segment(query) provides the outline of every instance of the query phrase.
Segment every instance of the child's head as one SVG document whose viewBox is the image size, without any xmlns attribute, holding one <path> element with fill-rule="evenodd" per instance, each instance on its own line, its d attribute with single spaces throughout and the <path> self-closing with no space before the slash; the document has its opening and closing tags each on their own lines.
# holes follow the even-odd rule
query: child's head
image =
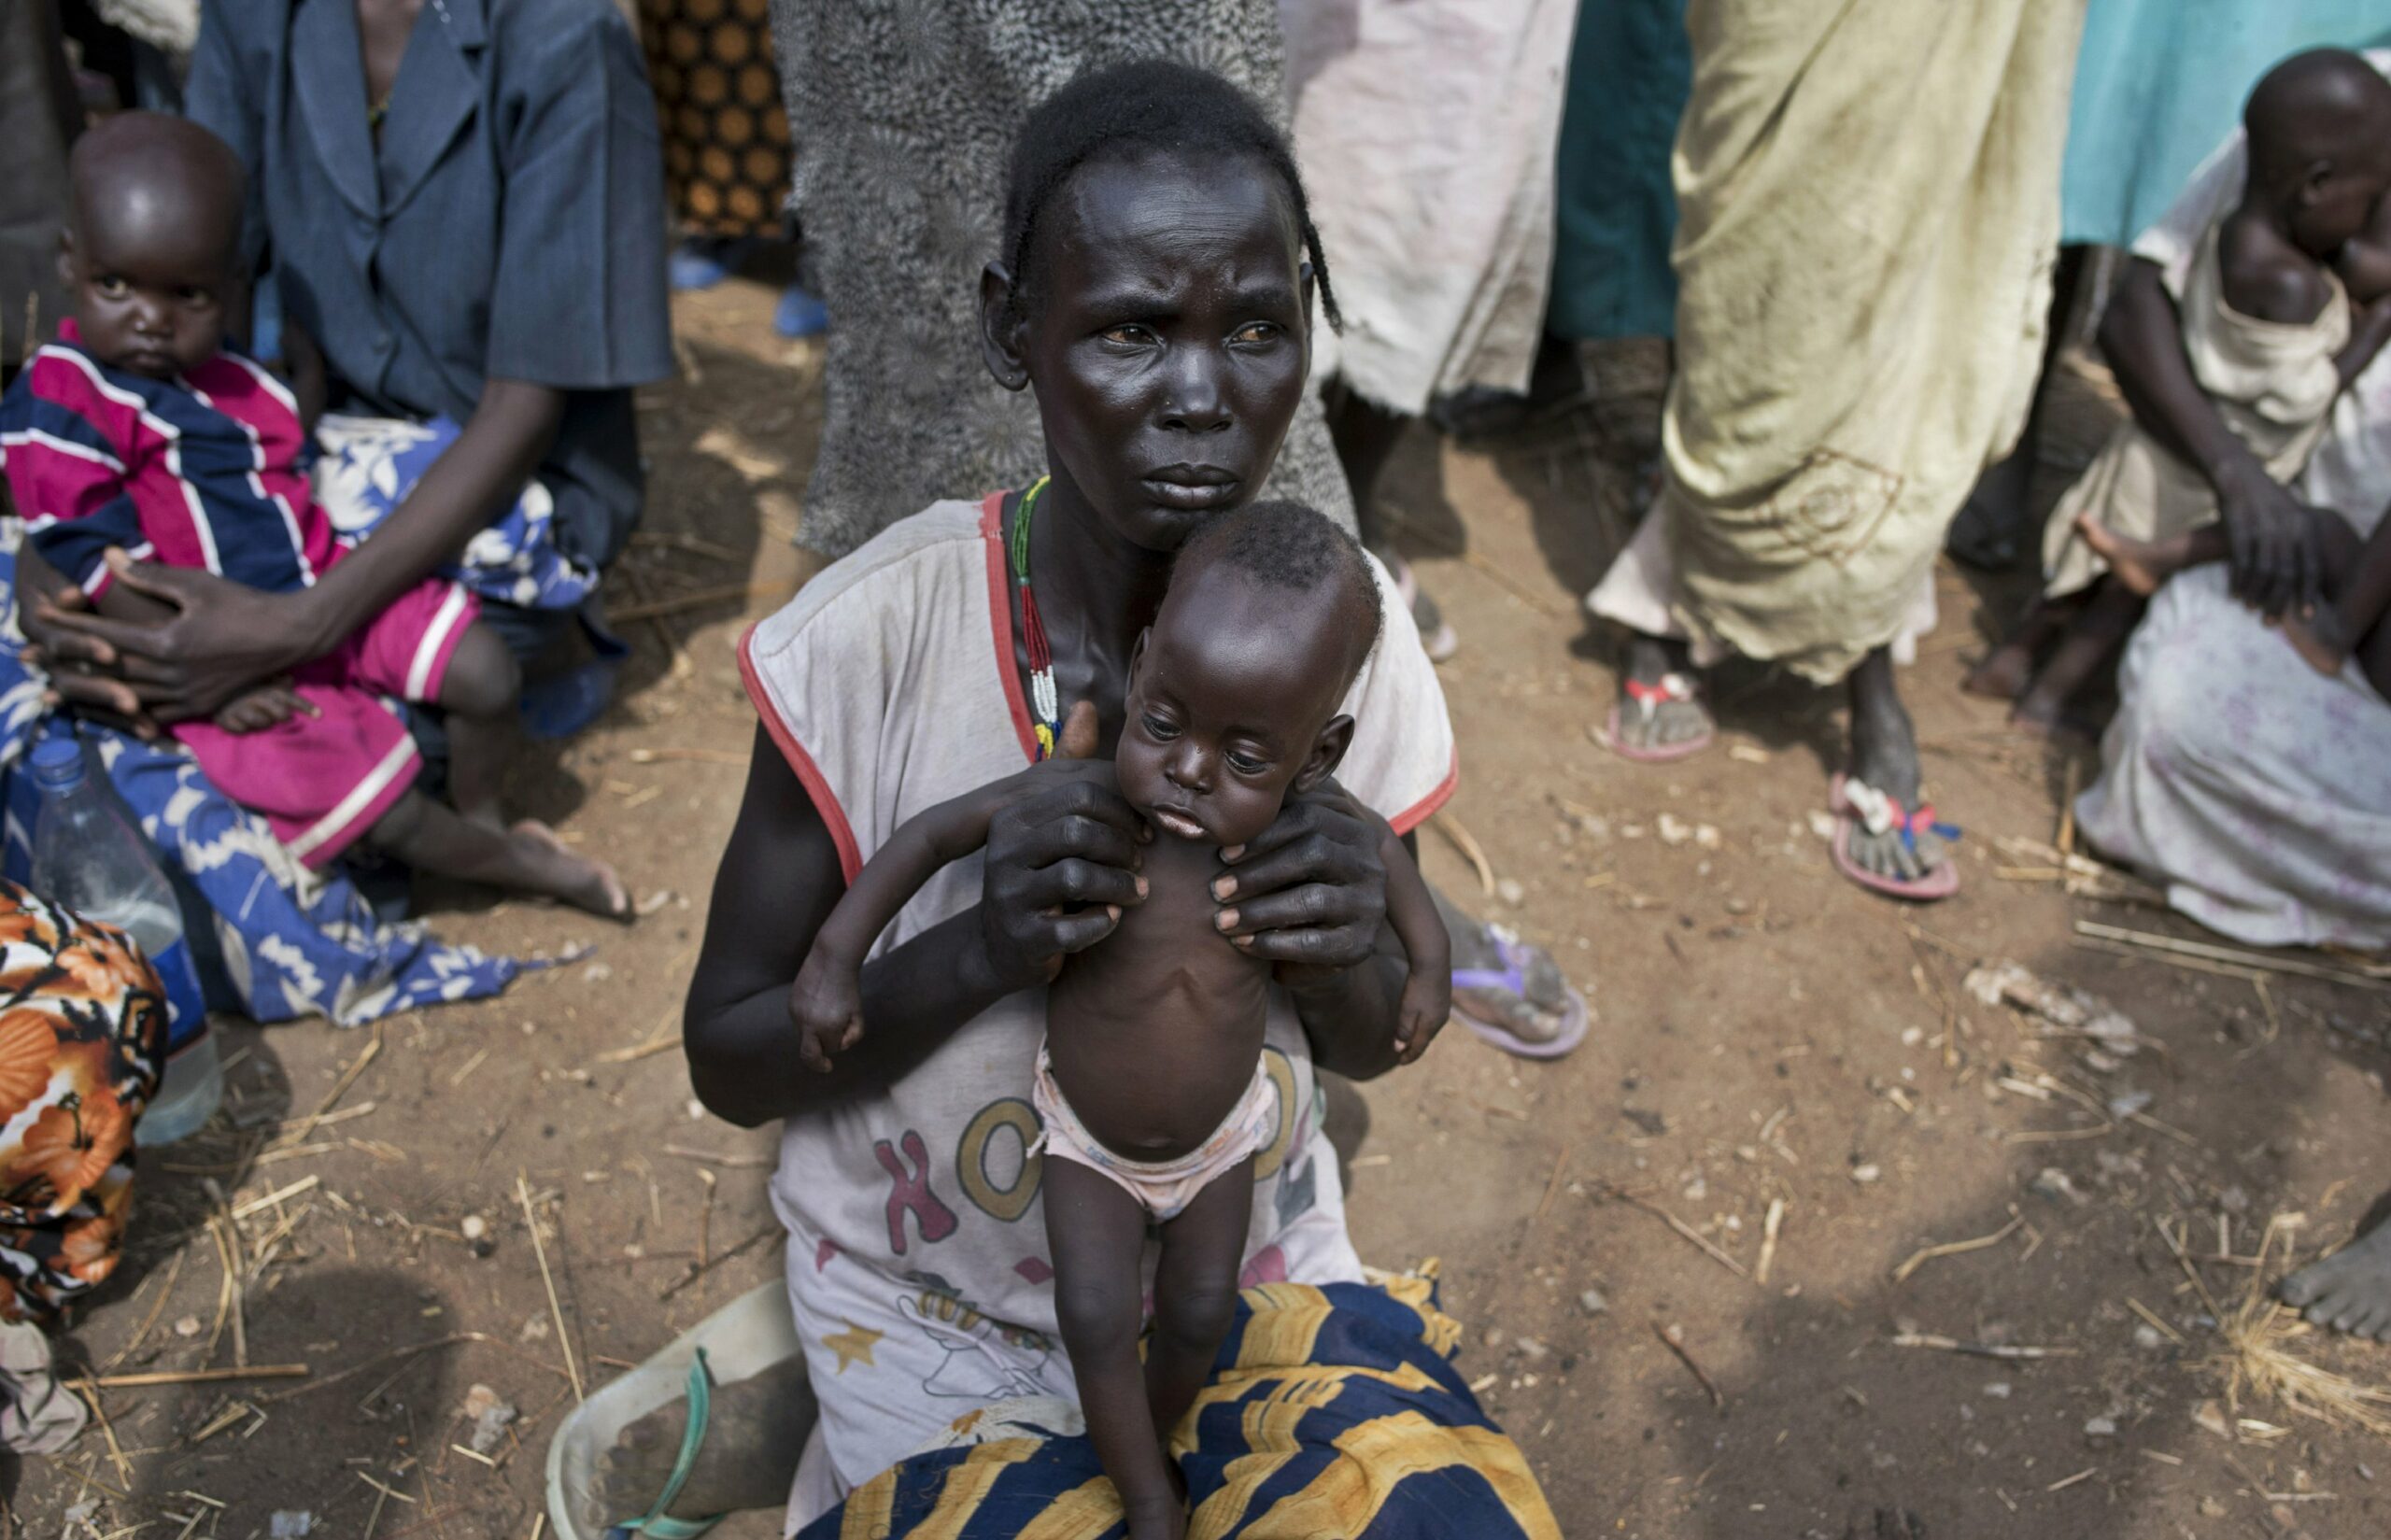
<svg viewBox="0 0 2391 1540">
<path fill-rule="evenodd" d="M 163 380 L 211 357 L 221 345 L 227 298 L 236 283 L 244 177 L 238 159 L 219 138 L 188 120 L 148 112 L 129 112 L 105 119 L 78 138 L 69 162 L 74 206 L 62 238 L 61 274 L 71 290 L 82 344 L 102 364 Z"/>
<path fill-rule="evenodd" d="M 1209 516 L 1257 494 L 1301 399 L 1309 366 L 1309 304 L 1315 290 L 1331 323 L 1337 318 L 1326 266 L 1288 143 L 1261 104 L 1218 76 L 1181 64 L 1146 61 L 1111 66 L 1076 78 L 1028 114 L 1012 153 L 999 254 L 982 277 L 983 349 L 992 374 L 1009 389 L 1035 389 L 1057 493 L 1068 487 L 1125 540 L 1152 552 L 1172 552 Z"/>
<path fill-rule="evenodd" d="M 2245 109 L 2251 193 L 2277 212 L 2296 245 L 2318 259 L 2328 258 L 2364 228 L 2378 199 L 2391 187 L 2391 83 L 2356 52 L 2322 48 L 2294 55 L 2271 70 L 2255 87 Z"/>
<path fill-rule="evenodd" d="M 1217 516 L 1190 538 L 1176 559 L 1167 594 L 1132 664 L 1124 731 L 1115 756 L 1123 796 L 1165 834 L 1227 846 L 1246 843 L 1270 827 L 1290 790 L 1309 790 L 1332 772 L 1349 744 L 1354 721 L 1337 710 L 1379 636 L 1383 615 L 1377 584 L 1357 543 L 1318 512 L 1293 502 L 1270 502 Z"/>
</svg>

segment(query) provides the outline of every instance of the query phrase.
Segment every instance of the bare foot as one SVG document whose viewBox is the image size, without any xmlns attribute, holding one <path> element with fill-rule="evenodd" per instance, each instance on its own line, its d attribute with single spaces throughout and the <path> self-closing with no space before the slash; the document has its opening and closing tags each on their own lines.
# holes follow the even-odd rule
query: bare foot
<svg viewBox="0 0 2391 1540">
<path fill-rule="evenodd" d="M 516 824 L 505 835 L 520 866 L 525 883 L 531 890 L 606 919 L 628 923 L 632 918 L 630 897 L 612 867 L 574 852 L 551 827 L 538 821 L 526 819 Z"/>
<path fill-rule="evenodd" d="M 2290 1275 L 2278 1285 L 2278 1296 L 2315 1324 L 2357 1336 L 2391 1342 L 2391 1222 L 2384 1222 L 2337 1252 Z"/>
<path fill-rule="evenodd" d="M 2033 671 L 2034 652 L 2021 641 L 2006 641 L 1995 648 L 1962 679 L 1962 691 L 1981 697 L 2015 701 L 2028 688 Z"/>
<path fill-rule="evenodd" d="M 1850 776 L 1899 802 L 1904 813 L 1917 812 L 1923 780 L 1912 723 L 1895 690 L 1889 649 L 1877 648 L 1850 675 Z M 1853 862 L 1874 875 L 1903 883 L 1917 883 L 1948 860 L 1945 841 L 1922 827 L 1906 841 L 1898 827 L 1872 835 L 1864 826 L 1853 829 L 1848 848 Z"/>
<path fill-rule="evenodd" d="M 2162 544 L 2135 540 L 2115 532 L 2087 512 L 2076 516 L 2075 529 L 2087 546 L 2106 562 L 2113 576 L 2126 588 L 2143 599 L 2151 596 L 2187 563 Z"/>
<path fill-rule="evenodd" d="M 669 1517 L 700 1521 L 729 1512 L 785 1507 L 799 1456 L 815 1420 L 816 1406 L 801 1359 L 790 1359 L 744 1380 L 714 1386 L 703 1441 L 683 1489 L 669 1510 Z M 687 1401 L 675 1400 L 626 1427 L 615 1447 L 601 1457 L 597 1491 L 585 1495 L 584 1516 L 592 1533 L 645 1517 L 666 1485 L 678 1459 L 686 1421 Z"/>
<path fill-rule="evenodd" d="M 2353 648 L 2340 639 L 2344 631 L 2336 608 L 2329 603 L 2322 604 L 2305 617 L 2286 615 L 2279 624 L 2282 634 L 2305 661 L 2319 672 L 2329 677 L 2339 675 L 2347 662 Z"/>
</svg>

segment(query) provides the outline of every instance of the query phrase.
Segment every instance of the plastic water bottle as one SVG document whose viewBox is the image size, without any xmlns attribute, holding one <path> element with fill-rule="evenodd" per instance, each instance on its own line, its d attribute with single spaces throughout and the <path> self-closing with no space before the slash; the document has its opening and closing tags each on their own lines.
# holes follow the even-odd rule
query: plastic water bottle
<svg viewBox="0 0 2391 1540">
<path fill-rule="evenodd" d="M 30 872 L 32 891 L 84 919 L 118 926 L 129 935 L 159 974 L 169 1009 L 167 1060 L 161 1086 L 135 1128 L 135 1142 L 144 1148 L 168 1144 L 193 1133 L 212 1116 L 221 1100 L 222 1078 L 217 1045 L 208 1031 L 204 999 L 172 890 L 147 842 L 109 797 L 88 780 L 80 742 L 67 733 L 45 735 L 31 755 L 31 771 L 41 797 Z"/>
</svg>

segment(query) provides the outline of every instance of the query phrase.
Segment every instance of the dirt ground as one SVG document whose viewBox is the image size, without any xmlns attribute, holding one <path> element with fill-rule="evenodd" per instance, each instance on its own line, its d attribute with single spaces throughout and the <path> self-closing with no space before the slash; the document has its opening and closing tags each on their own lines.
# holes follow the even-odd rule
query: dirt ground
<svg viewBox="0 0 2391 1540">
<path fill-rule="evenodd" d="M 1494 893 L 1442 832 L 1422 836 L 1429 875 L 1555 950 L 1599 1013 L 1586 1047 L 1551 1066 L 1512 1061 L 1455 1028 L 1421 1067 L 1364 1089 L 1374 1120 L 1353 1167 L 1351 1215 L 1364 1256 L 1391 1267 L 1440 1258 L 1447 1307 L 1469 1325 L 1461 1367 L 1530 1455 L 1569 1536 L 1842 1536 L 1847 1529 L 1936 1536 L 2374 1536 L 2391 1528 L 2391 1444 L 2247 1393 L 2227 1406 L 2217 1326 L 2281 1261 L 2340 1242 L 2391 1178 L 2384 1083 L 2391 993 L 2271 971 L 2259 978 L 2080 946 L 2079 923 L 2214 941 L 2157 908 L 2070 896 L 2056 869 L 2061 794 L 2089 765 L 2008 734 L 1956 681 L 2014 598 L 1945 572 L 1942 624 L 1907 676 L 1935 801 L 1967 830 L 1959 898 L 1907 913 L 1836 880 L 1812 825 L 1841 736 L 1837 699 L 1752 668 L 1724 673 L 1720 747 L 1677 768 L 1629 767 L 1589 741 L 1613 687 L 1608 647 L 1576 606 L 1620 540 L 1653 401 L 1634 396 L 1481 454 L 1415 433 L 1387 478 L 1406 543 L 1465 643 L 1445 673 L 1464 772 L 1449 821 L 1482 845 Z M 276 1511 L 311 1512 L 317 1535 L 538 1536 L 545 1443 L 583 1383 L 601 1384 L 781 1265 L 764 1186 L 773 1141 L 704 1117 L 677 1054 L 677 1011 L 753 732 L 730 644 L 796 578 L 788 544 L 818 423 L 819 348 L 771 337 L 769 290 L 738 285 L 679 302 L 684 377 L 643 395 L 653 503 L 617 605 L 673 607 L 628 628 L 640 649 L 615 709 L 582 741 L 522 759 L 517 798 L 619 866 L 652 911 L 623 933 L 549 909 L 432 895 L 438 931 L 516 954 L 596 949 L 489 1000 L 341 1033 L 319 1024 L 228 1030 L 230 1121 L 146 1164 L 127 1262 L 62 1351 L 103 1378 L 105 1417 L 64 1458 L 15 1472 L 6 1494 L 19 1532 L 35 1535 L 266 1535 Z M 1996 958 L 2098 993 L 2131 1019 L 2130 1057 L 1970 998 L 1962 976 Z M 2110 406 L 2076 381 L 2044 496 L 2096 440 Z M 2294 1349 L 2368 1384 L 2391 1383 L 2391 1349 L 2304 1339 Z M 510 1434 L 476 1458 L 460 1411 L 476 1384 L 520 1410 Z M 304 1376 L 137 1387 L 108 1377 L 304 1364 Z M 1894 1271 L 1922 1247 L 1998 1236 L 1991 1243 Z M 2272 1216 L 2301 1222 L 2252 1265 Z M 1902 1342 L 1997 1344 L 2010 1358 Z M 777 1534 L 761 1516 L 719 1533 Z"/>
</svg>

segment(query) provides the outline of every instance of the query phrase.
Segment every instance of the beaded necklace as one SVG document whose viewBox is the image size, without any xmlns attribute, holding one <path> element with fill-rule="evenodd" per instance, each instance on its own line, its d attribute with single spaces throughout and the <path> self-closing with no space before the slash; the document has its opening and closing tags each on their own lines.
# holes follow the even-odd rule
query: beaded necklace
<svg viewBox="0 0 2391 1540">
<path fill-rule="evenodd" d="M 1031 699 L 1038 761 L 1048 759 L 1055 753 L 1059 725 L 1059 701 L 1049 641 L 1034 596 L 1028 562 L 1032 518 L 1037 502 L 1052 478 L 1043 475 L 1024 493 L 1016 512 L 1010 543 L 1011 568 L 1018 589 L 1025 646 L 1030 671 Z"/>
</svg>

